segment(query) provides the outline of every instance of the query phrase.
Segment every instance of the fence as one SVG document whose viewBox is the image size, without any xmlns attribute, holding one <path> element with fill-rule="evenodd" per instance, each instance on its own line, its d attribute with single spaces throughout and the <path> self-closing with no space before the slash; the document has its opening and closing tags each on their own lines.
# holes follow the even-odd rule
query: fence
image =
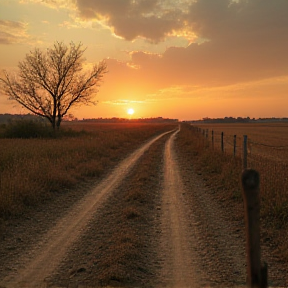
<svg viewBox="0 0 288 288">
<path fill-rule="evenodd" d="M 260 185 L 260 190 L 258 186 L 254 189 L 248 188 L 243 185 L 244 193 L 243 191 L 245 205 L 247 230 L 247 271 L 249 287 L 267 287 L 267 266 L 260 267 L 260 260 L 259 227 L 259 216 L 248 215 L 248 213 L 256 211 L 261 197 L 261 216 L 277 219 L 277 225 L 287 223 L 288 215 L 288 126 L 282 131 L 278 130 L 265 134 L 265 128 L 262 132 L 254 135 L 250 130 L 250 135 L 237 133 L 237 129 L 231 133 L 217 129 L 211 129 L 196 127 L 193 128 L 200 137 L 197 137 L 204 147 L 220 154 L 230 155 L 232 160 L 235 158 L 242 160 L 242 167 L 244 171 L 258 171 L 261 178 Z M 248 199 L 254 194 L 258 194 L 257 189 L 259 192 L 259 199 L 254 200 Z M 249 201 L 255 202 L 254 209 L 250 207 Z M 233 130 L 233 124 L 228 128 Z M 247 183 L 251 183 L 250 179 Z M 247 167 L 252 169 L 246 169 Z"/>
<path fill-rule="evenodd" d="M 249 130 L 250 135 L 237 133 L 237 126 L 230 125 L 226 130 L 219 130 L 223 127 L 215 127 L 218 129 L 209 129 L 201 127 L 192 126 L 194 131 L 199 135 L 198 139 L 206 148 L 227 155 L 231 155 L 231 159 L 236 158 L 242 160 L 242 168 L 249 168 L 257 170 L 261 176 L 261 199 L 263 197 L 265 216 L 268 214 L 273 217 L 277 217 L 283 223 L 287 221 L 288 217 L 288 130 L 288 126 L 277 130 L 277 126 L 271 128 L 261 126 L 261 133 L 256 132 L 258 128 L 254 131 Z M 251 128 L 250 126 L 242 126 L 242 133 L 246 127 Z M 265 129 L 271 129 L 266 133 Z"/>
<path fill-rule="evenodd" d="M 259 173 L 255 170 L 249 169 L 245 169 L 242 174 L 241 181 L 242 179 L 242 191 L 244 202 L 245 213 L 246 239 L 246 246 L 247 268 L 247 281 L 248 287 L 268 288 L 268 266 L 265 262 L 261 264 L 260 234 L 260 212 Z"/>
<path fill-rule="evenodd" d="M 253 139 L 244 134 L 243 135 L 229 134 L 223 131 L 215 131 L 211 129 L 203 129 L 198 127 L 194 127 L 203 137 L 203 139 L 206 139 L 208 145 L 213 149 L 218 149 L 224 153 L 233 155 L 233 157 L 241 157 L 243 164 L 243 168 L 247 168 L 248 165 L 251 168 L 258 168 L 255 166 L 260 166 L 256 163 L 265 160 L 270 160 L 270 162 L 273 162 L 278 165 L 284 165 L 287 169 L 288 165 L 288 142 L 284 145 L 270 145 Z"/>
</svg>

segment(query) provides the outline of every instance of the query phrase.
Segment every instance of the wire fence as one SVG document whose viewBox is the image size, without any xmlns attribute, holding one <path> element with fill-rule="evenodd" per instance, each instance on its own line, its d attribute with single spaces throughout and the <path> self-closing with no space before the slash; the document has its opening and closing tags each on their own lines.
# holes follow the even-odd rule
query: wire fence
<svg viewBox="0 0 288 288">
<path fill-rule="evenodd" d="M 251 168 L 257 170 L 260 174 L 261 184 L 261 194 L 269 206 L 269 213 L 280 215 L 285 221 L 288 216 L 288 142 L 287 134 L 279 135 L 266 139 L 265 136 L 265 131 L 255 136 L 240 135 L 228 133 L 224 131 L 194 127 L 194 129 L 199 133 L 199 139 L 205 142 L 206 147 L 215 151 L 219 151 L 226 155 L 231 155 L 231 159 L 236 158 L 240 158 L 242 162 L 242 168 Z"/>
<path fill-rule="evenodd" d="M 222 130 L 221 132 L 207 129 L 202 129 L 197 127 L 199 133 L 208 141 L 209 145 L 213 148 L 221 151 L 226 154 L 229 154 L 235 157 L 239 157 L 244 161 L 243 157 L 247 157 L 247 165 L 251 168 L 256 168 L 251 166 L 254 163 L 265 160 L 263 159 L 269 160 L 278 164 L 288 164 L 288 143 L 285 145 L 282 144 L 278 145 L 273 145 L 257 141 L 250 137 L 246 135 L 228 134 Z"/>
</svg>

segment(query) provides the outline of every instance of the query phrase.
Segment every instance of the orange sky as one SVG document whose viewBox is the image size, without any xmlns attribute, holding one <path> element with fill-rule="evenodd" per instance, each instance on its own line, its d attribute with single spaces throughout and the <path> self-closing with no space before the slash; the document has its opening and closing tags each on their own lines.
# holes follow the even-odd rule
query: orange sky
<svg viewBox="0 0 288 288">
<path fill-rule="evenodd" d="M 43 48 L 49 47 L 56 41 L 82 43 L 87 48 L 85 56 L 88 63 L 94 63 L 106 58 L 109 72 L 105 76 L 96 98 L 99 102 L 97 106 L 82 106 L 70 111 L 79 118 L 118 117 L 130 117 L 127 113 L 128 107 L 135 110 L 133 117 L 166 117 L 184 120 L 230 116 L 237 117 L 288 117 L 288 0 L 240 0 L 236 1 L 224 0 L 100 0 L 0 0 L 0 70 L 17 68 L 17 63 L 25 58 L 25 54 L 36 47 Z M 27 111 L 7 99 L 0 91 L 0 113 L 24 113 Z"/>
</svg>

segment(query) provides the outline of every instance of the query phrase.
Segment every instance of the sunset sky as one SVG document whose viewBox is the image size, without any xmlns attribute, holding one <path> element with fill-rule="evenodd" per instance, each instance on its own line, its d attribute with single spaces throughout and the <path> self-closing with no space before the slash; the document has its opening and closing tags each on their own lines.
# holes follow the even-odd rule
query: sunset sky
<svg viewBox="0 0 288 288">
<path fill-rule="evenodd" d="M 18 62 L 23 60 L 26 54 L 35 47 L 44 49 L 52 46 L 55 41 L 82 43 L 87 48 L 85 55 L 87 63 L 94 63 L 106 59 L 109 72 L 105 76 L 95 99 L 99 101 L 96 106 L 82 106 L 72 110 L 73 115 L 79 118 L 118 117 L 131 117 L 126 112 L 131 107 L 135 112 L 132 117 L 155 117 L 159 116 L 184 120 L 200 119 L 204 117 L 218 118 L 227 116 L 240 117 L 288 117 L 288 0 L 114 0 L 0 0 L 0 70 L 17 69 Z M 26 113 L 25 109 L 10 101 L 0 90 L 0 113 Z"/>
</svg>

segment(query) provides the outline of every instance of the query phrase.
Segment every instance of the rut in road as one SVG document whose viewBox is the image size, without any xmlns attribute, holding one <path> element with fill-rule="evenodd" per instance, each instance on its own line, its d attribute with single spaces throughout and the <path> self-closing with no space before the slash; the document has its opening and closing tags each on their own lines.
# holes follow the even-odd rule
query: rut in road
<svg viewBox="0 0 288 288">
<path fill-rule="evenodd" d="M 200 260 L 196 252 L 197 248 L 196 246 L 199 240 L 197 236 L 197 230 L 189 225 L 195 221 L 191 218 L 187 219 L 187 207 L 185 207 L 185 200 L 182 198 L 185 193 L 180 175 L 173 148 L 174 140 L 179 130 L 170 137 L 165 146 L 164 167 L 164 185 L 162 199 L 162 226 L 161 228 L 162 232 L 161 251 L 163 251 L 163 265 L 161 275 L 161 284 L 165 287 L 200 287 L 202 283 L 201 270 L 199 266 Z"/>
<path fill-rule="evenodd" d="M 19 287 L 46 287 L 45 280 L 53 271 L 56 268 L 71 246 L 83 232 L 87 224 L 99 206 L 104 203 L 111 193 L 121 182 L 133 167 L 142 154 L 156 141 L 163 136 L 171 132 L 162 133 L 162 134 L 154 138 L 136 151 L 118 165 L 114 171 L 81 200 L 76 206 L 51 229 L 43 239 L 31 253 L 22 257 L 19 262 L 23 265 L 16 270 L 4 278 L 1 284 L 8 288 Z"/>
</svg>

